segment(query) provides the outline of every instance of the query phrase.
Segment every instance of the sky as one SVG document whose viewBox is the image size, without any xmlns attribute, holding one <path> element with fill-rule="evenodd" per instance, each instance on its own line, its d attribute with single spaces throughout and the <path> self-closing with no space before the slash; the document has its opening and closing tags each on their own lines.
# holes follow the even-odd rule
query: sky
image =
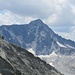
<svg viewBox="0 0 75 75">
<path fill-rule="evenodd" d="M 54 31 L 60 35 L 68 39 L 71 39 L 75 41 L 75 0 L 0 0 L 0 25 L 6 24 L 7 25 L 16 24 L 20 24 L 29 23 L 31 20 L 40 19 L 43 21 Z"/>
</svg>

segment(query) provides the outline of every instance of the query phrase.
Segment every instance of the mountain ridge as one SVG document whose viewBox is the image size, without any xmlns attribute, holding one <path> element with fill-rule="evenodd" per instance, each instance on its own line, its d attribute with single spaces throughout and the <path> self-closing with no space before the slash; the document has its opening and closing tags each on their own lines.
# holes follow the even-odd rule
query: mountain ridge
<svg viewBox="0 0 75 75">
<path fill-rule="evenodd" d="M 75 49 L 75 42 L 70 40 L 65 40 L 67 39 L 63 38 L 55 33 L 56 32 L 52 32 L 54 31 L 50 28 L 39 19 L 32 21 L 28 24 L 19 25 L 15 24 L 10 26 L 4 26 L 6 25 L 0 26 L 0 32 L 4 37 L 5 35 L 5 40 L 9 41 L 10 42 L 18 45 L 22 47 L 27 49 L 32 48 L 35 52 L 37 55 L 42 55 L 40 54 L 46 55 L 52 53 L 53 49 L 56 53 L 61 54 L 67 54 L 65 55 L 73 54 L 75 51 L 74 47 Z M 57 42 L 58 42 L 63 45 L 67 47 L 66 48 L 62 47 L 59 46 Z M 52 45 L 56 46 L 56 49 L 53 48 Z M 55 43 L 56 41 L 56 45 Z"/>
</svg>

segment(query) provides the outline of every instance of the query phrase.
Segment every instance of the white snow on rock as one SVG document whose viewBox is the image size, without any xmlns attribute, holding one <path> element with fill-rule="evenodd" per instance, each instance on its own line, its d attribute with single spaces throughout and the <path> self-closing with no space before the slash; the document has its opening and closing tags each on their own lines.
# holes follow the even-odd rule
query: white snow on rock
<svg viewBox="0 0 75 75">
<path fill-rule="evenodd" d="M 58 55 L 53 51 L 51 54 L 47 55 L 38 55 L 38 57 L 45 61 L 52 66 L 55 67 L 53 63 L 54 61 L 55 63 L 55 61 L 58 57 Z"/>
<path fill-rule="evenodd" d="M 57 55 L 54 51 L 49 55 L 52 56 L 57 56 Z"/>
<path fill-rule="evenodd" d="M 68 44 L 65 45 L 70 48 L 75 49 L 75 47 L 72 46 Z"/>
<path fill-rule="evenodd" d="M 49 64 L 54 67 L 55 67 L 51 61 Z"/>
<path fill-rule="evenodd" d="M 35 55 L 35 53 L 31 47 L 30 49 L 27 50 L 34 55 Z"/>
<path fill-rule="evenodd" d="M 67 48 L 66 47 L 66 46 L 62 44 L 57 41 L 57 44 L 61 47 Z"/>
<path fill-rule="evenodd" d="M 54 51 L 49 55 L 36 55 L 32 48 L 28 49 L 28 51 L 37 57 L 42 58 L 40 59 L 44 60 L 52 66 L 55 67 L 53 63 L 57 57 L 57 55 Z M 51 59 L 51 61 L 49 61 L 47 60 Z"/>
<path fill-rule="evenodd" d="M 68 56 L 63 55 L 59 55 L 54 52 L 53 52 L 49 55 L 41 55 L 37 57 L 39 57 L 43 60 L 47 62 L 49 64 L 54 67 L 63 74 L 66 75 L 75 75 L 75 56 L 70 55 Z"/>
<path fill-rule="evenodd" d="M 47 55 L 39 55 L 38 57 L 42 58 L 42 57 L 46 58 L 55 57 L 58 55 L 53 51 L 51 54 Z"/>
</svg>

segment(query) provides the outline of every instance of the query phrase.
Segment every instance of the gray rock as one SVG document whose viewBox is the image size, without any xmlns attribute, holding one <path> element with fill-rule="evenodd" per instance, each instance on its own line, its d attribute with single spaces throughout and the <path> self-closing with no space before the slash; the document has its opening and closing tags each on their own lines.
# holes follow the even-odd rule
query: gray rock
<svg viewBox="0 0 75 75">
<path fill-rule="evenodd" d="M 0 39 L 0 47 L 1 45 L 0 50 L 0 74 L 5 75 L 63 75 L 59 72 L 53 67 L 48 64 L 44 61 L 37 57 L 33 57 L 35 56 L 33 55 L 24 49 L 13 44 L 9 43 L 4 40 Z"/>
</svg>

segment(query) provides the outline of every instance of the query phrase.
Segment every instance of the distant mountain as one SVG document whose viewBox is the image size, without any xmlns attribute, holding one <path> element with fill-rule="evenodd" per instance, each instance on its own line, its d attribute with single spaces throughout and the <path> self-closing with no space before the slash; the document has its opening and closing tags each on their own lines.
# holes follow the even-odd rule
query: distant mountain
<svg viewBox="0 0 75 75">
<path fill-rule="evenodd" d="M 0 39 L 0 75 L 63 75 L 59 72 L 53 67 L 48 64 L 44 61 L 37 57 L 33 57 L 35 56 L 33 55 L 24 49 L 13 44 L 9 43 L 1 38 Z"/>
<path fill-rule="evenodd" d="M 32 21 L 28 24 L 22 25 L 17 25 L 15 24 L 10 26 L 4 25 L 0 26 L 0 32 L 4 37 L 5 35 L 5 40 L 6 40 L 17 45 L 22 47 L 23 48 L 30 49 L 30 48 L 38 55 L 48 55 L 52 53 L 53 51 L 57 54 L 68 55 L 74 54 L 75 52 L 75 42 L 70 40 L 65 39 L 58 35 L 53 32 L 52 29 L 51 29 L 39 19 L 38 19 L 34 21 Z"/>
</svg>

